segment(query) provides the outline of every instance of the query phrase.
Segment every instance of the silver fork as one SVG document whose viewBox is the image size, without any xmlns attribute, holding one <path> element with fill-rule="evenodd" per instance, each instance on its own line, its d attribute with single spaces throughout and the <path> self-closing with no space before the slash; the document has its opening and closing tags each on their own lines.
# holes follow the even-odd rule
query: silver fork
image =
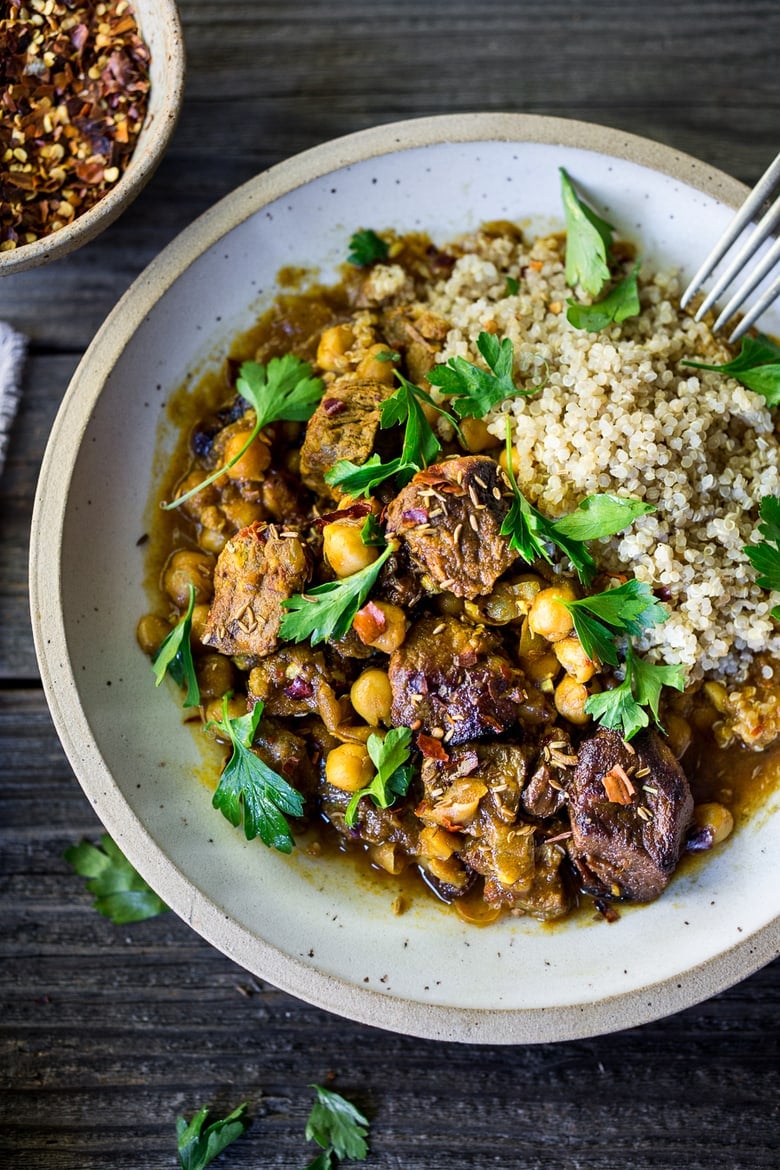
<svg viewBox="0 0 780 1170">
<path fill-rule="evenodd" d="M 780 153 L 759 181 L 729 225 L 726 231 L 701 266 L 681 298 L 681 308 L 685 306 L 729 251 L 736 240 L 772 195 L 780 189 Z M 780 194 L 759 220 L 754 230 L 716 281 L 694 316 L 698 322 L 743 269 L 764 241 L 770 238 L 780 219 Z M 780 261 L 780 241 L 779 237 L 733 294 L 714 323 L 713 330 L 718 330 L 736 311 L 756 287 Z M 728 338 L 729 342 L 736 341 L 780 295 L 780 272 L 776 278 L 748 310 Z"/>
</svg>

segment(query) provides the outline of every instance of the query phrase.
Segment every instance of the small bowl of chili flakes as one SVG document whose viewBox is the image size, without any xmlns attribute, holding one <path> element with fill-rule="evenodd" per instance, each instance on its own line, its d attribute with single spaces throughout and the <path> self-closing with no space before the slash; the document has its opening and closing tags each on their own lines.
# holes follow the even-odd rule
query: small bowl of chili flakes
<svg viewBox="0 0 780 1170">
<path fill-rule="evenodd" d="M 175 126 L 181 104 L 184 75 L 184 51 L 179 17 L 174 0 L 11 0 L 0 24 L 0 275 L 31 268 L 68 254 L 94 238 L 121 214 L 143 188 L 163 156 Z"/>
</svg>

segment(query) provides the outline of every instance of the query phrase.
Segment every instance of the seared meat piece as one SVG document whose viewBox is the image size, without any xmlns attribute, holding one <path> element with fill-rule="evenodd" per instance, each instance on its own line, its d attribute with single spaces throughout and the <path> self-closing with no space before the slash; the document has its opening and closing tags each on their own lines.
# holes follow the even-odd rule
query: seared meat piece
<svg viewBox="0 0 780 1170">
<path fill-rule="evenodd" d="M 495 461 L 486 456 L 464 456 L 439 463 L 417 474 L 390 504 L 386 513 L 387 531 L 401 537 L 409 552 L 411 563 L 421 571 L 423 585 L 431 591 L 449 590 L 458 596 L 470 599 L 490 593 L 497 578 L 508 569 L 517 558 L 517 552 L 510 549 L 508 539 L 499 532 L 511 505 L 511 494 Z"/>
<path fill-rule="evenodd" d="M 415 313 L 409 306 L 393 306 L 383 310 L 380 317 L 383 332 L 390 346 L 403 354 L 410 380 L 417 383 L 424 382 L 435 361 L 449 328 L 448 322 L 428 311 Z"/>
<path fill-rule="evenodd" d="M 400 873 L 418 852 L 419 831 L 420 827 L 411 809 L 403 806 L 399 808 L 378 808 L 369 797 L 363 798 L 359 803 L 354 827 L 348 828 L 344 819 L 352 794 L 331 785 L 324 778 L 319 781 L 318 793 L 321 811 L 339 835 L 350 841 L 365 845 L 373 862 L 390 873 Z"/>
<path fill-rule="evenodd" d="M 259 659 L 277 648 L 279 627 L 284 614 L 282 601 L 304 590 L 310 574 L 309 557 L 299 535 L 283 536 L 274 527 L 255 523 L 241 530 L 227 542 L 218 559 L 214 576 L 215 593 L 202 639 L 203 643 L 229 655 L 244 655 Z"/>
<path fill-rule="evenodd" d="M 614 730 L 603 729 L 580 746 L 578 762 L 567 790 L 572 833 L 569 851 L 582 880 L 584 891 L 597 895 L 649 902 L 662 892 L 675 869 L 692 815 L 693 802 L 687 778 L 669 748 L 651 731 L 640 733 L 629 746 Z"/>
<path fill-rule="evenodd" d="M 484 888 L 484 898 L 487 903 L 507 908 L 515 914 L 524 914 L 542 920 L 549 920 L 561 917 L 570 909 L 571 902 L 561 871 L 561 865 L 565 855 L 563 850 L 556 845 L 543 842 L 534 846 L 530 884 L 527 878 L 510 885 L 503 884 L 495 874 L 486 876 Z M 533 841 L 530 835 L 526 840 Z"/>
<path fill-rule="evenodd" d="M 307 509 L 299 486 L 297 491 L 295 478 L 285 472 L 271 468 L 266 472 L 261 485 L 261 498 L 264 509 L 272 520 L 284 525 L 303 525 Z"/>
<path fill-rule="evenodd" d="M 374 592 L 375 596 L 406 609 L 410 609 L 420 601 L 424 593 L 418 573 L 411 565 L 407 547 L 403 544 L 388 558 L 381 571 Z"/>
<path fill-rule="evenodd" d="M 361 466 L 372 455 L 380 422 L 380 405 L 393 391 L 393 387 L 376 381 L 345 376 L 333 382 L 326 390 L 323 398 L 308 423 L 300 455 L 300 471 L 303 482 L 317 494 L 336 499 L 338 494 L 324 481 L 324 473 L 329 470 L 340 460 L 348 460 Z"/>
<path fill-rule="evenodd" d="M 571 768 L 577 763 L 577 757 L 572 748 L 567 732 L 555 726 L 542 739 L 535 767 L 521 796 L 521 806 L 529 815 L 541 819 L 547 819 L 558 813 L 565 803 L 565 790 L 571 775 Z"/>
<path fill-rule="evenodd" d="M 266 714 L 282 717 L 300 717 L 311 712 L 319 715 L 328 731 L 334 731 L 344 721 L 348 708 L 347 704 L 342 705 L 336 697 L 336 688 L 344 688 L 346 680 L 330 669 L 322 651 L 316 651 L 307 645 L 297 646 L 286 646 L 267 656 L 250 672 L 248 683 L 248 698 L 251 705 L 262 700 Z"/>
<path fill-rule="evenodd" d="M 311 761 L 309 748 L 305 740 L 287 729 L 282 723 L 263 717 L 259 722 L 253 746 L 257 754 L 268 766 L 281 775 L 295 788 L 303 794 L 313 794 L 316 784 L 316 775 Z"/>
<path fill-rule="evenodd" d="M 412 626 L 403 644 L 391 654 L 388 672 L 392 691 L 391 721 L 394 726 L 408 726 L 424 735 L 454 746 L 482 736 L 500 734 L 516 723 L 526 696 L 523 676 L 504 655 L 497 640 L 481 628 L 468 626 L 455 619 L 425 617 Z"/>
<path fill-rule="evenodd" d="M 526 778 L 531 750 L 524 745 L 473 742 L 454 749 L 446 761 L 424 756 L 421 771 L 424 794 L 423 800 L 416 810 L 416 815 L 427 824 L 438 825 L 448 830 L 472 832 L 471 826 L 479 810 L 486 810 L 491 818 L 511 827 L 516 821 L 521 791 Z"/>
</svg>

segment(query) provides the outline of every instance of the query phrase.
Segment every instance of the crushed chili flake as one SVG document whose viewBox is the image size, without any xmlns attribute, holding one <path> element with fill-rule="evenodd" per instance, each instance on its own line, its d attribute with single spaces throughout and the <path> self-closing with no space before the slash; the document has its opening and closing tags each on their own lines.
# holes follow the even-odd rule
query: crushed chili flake
<svg viewBox="0 0 780 1170">
<path fill-rule="evenodd" d="M 635 793 L 635 788 L 626 772 L 619 764 L 615 764 L 602 778 L 602 785 L 609 801 L 623 805 L 630 804 Z"/>
<path fill-rule="evenodd" d="M 91 208 L 114 186 L 129 162 L 147 111 L 150 53 L 140 34 L 128 0 L 11 0 L 0 23 L 0 251 L 10 251 L 59 230 Z"/>
</svg>

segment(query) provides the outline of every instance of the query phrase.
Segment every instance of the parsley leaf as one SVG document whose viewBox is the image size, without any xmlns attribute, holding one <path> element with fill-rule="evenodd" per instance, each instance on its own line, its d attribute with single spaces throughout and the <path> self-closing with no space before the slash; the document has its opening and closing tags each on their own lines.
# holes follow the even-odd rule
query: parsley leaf
<svg viewBox="0 0 780 1170">
<path fill-rule="evenodd" d="M 610 277 L 608 262 L 614 228 L 599 216 L 579 198 L 570 178 L 564 169 L 560 168 L 561 188 L 566 224 L 566 242 L 565 277 L 568 285 L 573 288 L 578 285 L 593 296 L 598 296 Z"/>
<path fill-rule="evenodd" d="M 595 333 L 613 323 L 619 323 L 640 313 L 641 308 L 639 298 L 637 278 L 641 262 L 637 262 L 630 274 L 617 284 L 612 289 L 602 300 L 589 305 L 568 298 L 567 320 L 576 328 Z"/>
<path fill-rule="evenodd" d="M 137 872 L 108 835 L 103 833 L 99 848 L 84 841 L 66 849 L 63 856 L 77 874 L 88 879 L 87 888 L 95 897 L 94 908 L 116 924 L 125 924 L 150 918 L 166 911 L 168 907 Z"/>
<path fill-rule="evenodd" d="M 256 421 L 246 441 L 226 465 L 218 468 L 197 485 L 171 502 L 161 505 L 167 510 L 177 507 L 188 500 L 221 477 L 229 468 L 239 461 L 265 426 L 276 421 L 306 421 L 311 417 L 324 392 L 321 378 L 311 377 L 311 365 L 288 353 L 282 357 L 272 358 L 266 366 L 254 361 L 246 361 L 241 365 L 236 386 L 238 393 L 255 409 Z"/>
<path fill-rule="evenodd" d="M 371 229 L 363 229 L 353 234 L 349 241 L 350 252 L 347 257 L 347 262 L 358 267 L 366 267 L 376 262 L 387 258 L 389 250 L 388 244 L 375 232 Z"/>
<path fill-rule="evenodd" d="M 369 1153 L 366 1141 L 368 1122 L 364 1115 L 350 1102 L 339 1094 L 315 1084 L 311 1086 L 316 1091 L 316 1100 L 310 1112 L 305 1131 L 307 1140 L 314 1140 L 329 1154 L 334 1154 L 341 1159 L 346 1158 L 357 1161 L 364 1161 Z M 330 1160 L 321 1161 L 322 1155 L 310 1166 L 330 1167 Z"/>
<path fill-rule="evenodd" d="M 190 583 L 188 587 L 189 591 L 189 601 L 187 611 L 162 642 L 152 662 L 156 686 L 160 686 L 167 672 L 178 685 L 187 687 L 183 707 L 191 707 L 200 705 L 200 693 L 192 653 L 191 640 L 191 626 L 195 600 L 195 587 Z"/>
<path fill-rule="evenodd" d="M 780 591 L 780 496 L 766 496 L 761 501 L 759 514 L 762 521 L 757 528 L 763 539 L 757 544 L 745 546 L 743 550 L 757 573 L 757 583 L 764 589 Z M 771 610 L 771 615 L 780 622 L 780 604 Z"/>
<path fill-rule="evenodd" d="M 369 755 L 377 770 L 376 775 L 368 786 L 354 793 L 347 807 L 345 818 L 347 826 L 351 828 L 356 821 L 358 805 L 363 797 L 369 796 L 377 807 L 386 808 L 393 804 L 396 797 L 405 795 L 412 776 L 412 766 L 408 763 L 412 733 L 410 728 L 402 726 L 390 729 L 384 737 L 375 733 L 370 734 L 366 745 Z"/>
<path fill-rule="evenodd" d="M 518 279 L 511 276 L 506 277 L 505 296 L 516 296 L 519 292 L 520 285 Z"/>
<path fill-rule="evenodd" d="M 376 560 L 356 573 L 338 580 L 327 582 L 309 589 L 306 594 L 297 594 L 282 602 L 287 612 L 283 618 L 280 627 L 280 636 L 286 640 L 299 642 L 311 639 L 311 645 L 330 639 L 338 640 L 347 634 L 357 612 L 365 602 L 378 577 L 380 570 L 397 546 L 393 541 L 387 544 Z"/>
<path fill-rule="evenodd" d="M 632 497 L 621 497 L 605 493 L 586 497 L 580 503 L 575 511 L 552 522 L 557 534 L 579 541 L 591 540 L 613 535 L 622 531 L 640 516 L 656 510 L 655 506 Z"/>
<path fill-rule="evenodd" d="M 208 1107 L 203 1107 L 188 1124 L 183 1117 L 179 1117 L 176 1123 L 179 1159 L 182 1170 L 203 1170 L 211 1162 L 229 1145 L 242 1135 L 248 1125 L 243 1116 L 248 1105 L 244 1102 L 225 1118 L 212 1123 L 203 1130 L 203 1126 L 208 1113 Z"/>
<path fill-rule="evenodd" d="M 639 658 L 630 646 L 627 650 L 625 667 L 626 673 L 624 681 L 613 689 L 591 695 L 586 702 L 584 710 L 604 726 L 620 731 L 627 742 L 641 730 L 649 725 L 650 719 L 644 707 L 649 704 L 656 724 L 660 726 L 658 709 L 662 687 L 666 685 L 682 691 L 685 684 L 685 671 L 683 665 L 653 665 Z"/>
<path fill-rule="evenodd" d="M 729 374 L 742 384 L 765 398 L 769 406 L 780 406 L 780 347 L 767 336 L 761 334 L 758 338 L 742 337 L 740 353 L 731 361 L 718 365 L 714 365 L 686 360 L 680 363 L 685 366 Z"/>
<path fill-rule="evenodd" d="M 364 545 L 368 547 L 378 547 L 383 548 L 385 544 L 384 533 L 376 517 L 373 513 L 369 513 L 366 517 L 365 521 L 361 529 L 361 540 Z"/>
<path fill-rule="evenodd" d="M 294 842 L 285 814 L 295 817 L 303 815 L 303 799 L 300 793 L 250 749 L 264 708 L 262 702 L 257 702 L 252 710 L 243 716 L 231 718 L 227 712 L 227 694 L 223 699 L 223 719 L 210 721 L 206 728 L 213 726 L 232 743 L 232 754 L 222 773 L 211 803 L 236 827 L 242 822 L 246 839 L 251 840 L 259 835 L 264 844 L 284 853 L 291 853 Z"/>
<path fill-rule="evenodd" d="M 494 407 L 508 398 L 533 394 L 541 387 L 537 385 L 524 389 L 518 388 L 513 381 L 514 350 L 510 338 L 505 338 L 501 341 L 494 335 L 483 331 L 478 336 L 477 347 L 490 370 L 487 371 L 459 356 L 451 357 L 447 362 L 434 366 L 428 375 L 428 380 L 452 397 L 452 407 L 459 417 L 482 418 Z"/>
<path fill-rule="evenodd" d="M 574 601 L 561 601 L 572 617 L 577 635 L 588 657 L 617 666 L 618 660 L 614 640 L 618 636 L 639 636 L 644 630 L 663 623 L 669 616 L 665 608 L 657 601 L 648 585 L 635 579 L 631 579 L 618 587 Z"/>
</svg>

